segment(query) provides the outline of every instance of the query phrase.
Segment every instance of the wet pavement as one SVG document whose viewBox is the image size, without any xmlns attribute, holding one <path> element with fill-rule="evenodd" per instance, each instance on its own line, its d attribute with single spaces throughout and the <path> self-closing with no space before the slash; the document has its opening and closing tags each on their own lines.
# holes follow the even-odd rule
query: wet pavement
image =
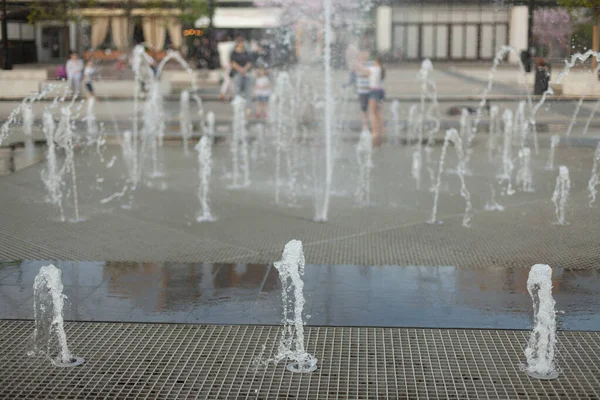
<svg viewBox="0 0 600 400">
<path fill-rule="evenodd" d="M 532 302 L 526 290 L 527 268 L 469 268 L 450 266 L 399 266 L 307 265 L 304 278 L 307 303 L 305 307 L 309 325 L 389 327 L 511 329 L 527 329 L 531 327 Z M 222 324 L 279 324 L 281 315 L 280 285 L 276 269 L 269 264 L 204 264 L 92 262 L 52 261 L 63 273 L 63 281 L 70 305 L 66 318 L 78 321 L 111 321 Z M 600 330 L 600 299 L 597 295 L 600 284 L 600 273 L 596 270 L 568 270 L 554 268 L 553 283 L 560 330 Z M 33 280 L 39 269 L 51 261 L 0 262 L 0 319 L 33 319 Z"/>
</svg>

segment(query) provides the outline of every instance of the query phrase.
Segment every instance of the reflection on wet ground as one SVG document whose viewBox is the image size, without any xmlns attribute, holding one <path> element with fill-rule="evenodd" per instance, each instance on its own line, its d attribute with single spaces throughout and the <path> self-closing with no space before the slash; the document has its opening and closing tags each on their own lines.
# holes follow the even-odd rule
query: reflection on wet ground
<svg viewBox="0 0 600 400">
<path fill-rule="evenodd" d="M 306 323 L 313 325 L 520 329 L 530 328 L 531 301 L 526 291 L 527 269 L 472 269 L 449 266 L 366 266 L 344 265 L 307 265 L 305 275 L 306 313 L 311 316 Z M 276 270 L 267 264 L 177 264 L 52 261 L 63 273 L 63 281 L 70 305 L 68 319 L 84 321 L 116 321 L 237 324 L 279 324 L 281 312 L 279 282 Z M 600 330 L 600 298 L 597 294 L 600 287 L 600 274 L 595 270 L 581 271 L 554 269 L 553 283 L 560 328 L 567 330 Z M 50 261 L 0 262 L 0 319 L 17 318 L 32 319 L 32 285 L 39 268 Z"/>
</svg>

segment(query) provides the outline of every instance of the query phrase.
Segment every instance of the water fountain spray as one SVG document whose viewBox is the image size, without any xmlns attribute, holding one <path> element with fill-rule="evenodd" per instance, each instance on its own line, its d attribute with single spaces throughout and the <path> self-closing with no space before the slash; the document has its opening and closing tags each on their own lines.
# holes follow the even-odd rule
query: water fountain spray
<svg viewBox="0 0 600 400">
<path fill-rule="evenodd" d="M 457 172 L 461 182 L 461 196 L 465 197 L 466 204 L 465 213 L 463 217 L 463 226 L 467 227 L 469 226 L 471 209 L 472 207 L 470 198 L 470 194 L 466 187 L 464 179 L 464 152 L 462 148 L 462 141 L 456 129 L 449 129 L 446 132 L 438 166 L 437 180 L 433 191 L 434 193 L 434 198 L 431 218 L 426 222 L 431 225 L 439 225 L 443 223 L 443 221 L 437 219 L 438 205 L 442 174 L 444 169 L 444 164 L 449 143 L 453 143 L 455 147 L 459 161 Z"/>
<path fill-rule="evenodd" d="M 305 260 L 301 240 L 291 240 L 285 246 L 281 261 L 275 262 L 274 266 L 278 271 L 282 289 L 283 319 L 282 317 L 283 330 L 278 352 L 274 359 L 275 363 L 287 358 L 292 362 L 286 366 L 290 372 L 308 373 L 317 370 L 317 359 L 305 351 L 304 342 L 304 328 L 303 313 L 305 301 L 303 293 L 304 283 L 302 277 L 304 273 Z"/>
<path fill-rule="evenodd" d="M 332 147 L 333 121 L 335 111 L 334 106 L 332 71 L 331 61 L 332 57 L 332 44 L 333 36 L 331 20 L 332 14 L 332 0 L 324 0 L 324 48 L 325 96 L 325 170 L 325 179 L 323 203 L 320 209 L 317 213 L 315 220 L 322 222 L 327 221 L 328 216 L 333 170 Z"/>
<path fill-rule="evenodd" d="M 578 101 L 577 103 L 570 122 L 566 132 L 566 137 L 569 138 L 571 134 L 573 128 L 576 123 L 577 117 L 581 108 L 584 99 L 583 95 Z"/>
<path fill-rule="evenodd" d="M 35 154 L 35 147 L 32 136 L 32 131 L 34 120 L 34 116 L 32 108 L 30 103 L 25 103 L 22 110 L 23 120 L 23 132 L 25 136 L 25 151 L 26 157 L 28 161 L 33 161 Z"/>
<path fill-rule="evenodd" d="M 203 124 L 203 134 L 209 136 L 212 142 L 214 142 L 215 134 L 215 115 L 213 111 L 209 111 L 206 115 L 205 122 L 205 124 Z"/>
<path fill-rule="evenodd" d="M 356 194 L 357 203 L 362 206 L 368 206 L 370 203 L 370 172 L 373 166 L 372 161 L 372 140 L 371 133 L 365 128 L 361 133 L 359 140 L 356 146 L 356 153 L 359 172 Z"/>
<path fill-rule="evenodd" d="M 236 96 L 232 102 L 234 116 L 233 117 L 233 129 L 232 138 L 230 144 L 230 150 L 232 154 L 232 162 L 233 166 L 232 177 L 232 183 L 231 188 L 241 188 L 249 185 L 249 172 L 246 124 L 246 100 L 240 96 Z M 244 183 L 240 183 L 240 169 L 243 171 Z M 242 164 L 240 167 L 240 154 L 242 157 Z"/>
<path fill-rule="evenodd" d="M 421 175 L 422 163 L 422 153 L 419 149 L 415 149 L 412 153 L 412 157 L 411 172 L 412 176 L 415 180 L 416 190 L 420 190 Z"/>
<path fill-rule="evenodd" d="M 499 108 L 496 106 L 492 106 L 490 109 L 490 119 L 488 137 L 487 147 L 488 153 L 488 161 L 492 162 L 495 158 L 495 154 L 498 143 L 499 123 L 498 119 L 499 115 Z"/>
<path fill-rule="evenodd" d="M 395 143 L 399 143 L 400 139 L 400 128 L 399 105 L 399 101 L 395 99 L 392 103 L 391 105 L 392 123 L 392 132 Z"/>
<path fill-rule="evenodd" d="M 504 192 L 508 195 L 514 194 L 514 190 L 512 188 L 512 175 L 514 167 L 512 159 L 512 110 L 506 109 L 503 115 L 504 128 L 502 162 L 502 171 L 497 177 L 507 182 L 507 186 Z"/>
<path fill-rule="evenodd" d="M 33 287 L 34 291 L 34 309 L 35 327 L 33 335 L 33 350 L 28 352 L 29 356 L 40 355 L 47 356 L 56 367 L 73 367 L 85 363 L 83 358 L 73 356 L 70 352 L 67 343 L 67 339 L 64 327 L 63 310 L 65 298 L 61 276 L 61 271 L 52 264 L 41 268 L 35 278 Z"/>
<path fill-rule="evenodd" d="M 527 282 L 527 288 L 533 302 L 533 328 L 525 352 L 526 364 L 521 367 L 529 376 L 538 379 L 548 380 L 557 378 L 559 373 L 554 360 L 556 341 L 556 323 L 555 302 L 552 296 L 552 270 L 548 265 L 542 264 L 536 264 L 531 268 Z"/>
<path fill-rule="evenodd" d="M 72 186 L 71 190 L 75 215 L 75 222 L 80 222 L 78 197 L 77 178 L 75 165 L 74 154 L 73 131 L 71 117 L 71 103 L 61 109 L 61 117 L 59 121 L 58 127 L 54 135 L 54 140 L 59 146 L 65 150 L 65 159 L 63 165 L 66 173 L 71 172 Z"/>
<path fill-rule="evenodd" d="M 97 120 L 94 112 L 95 102 L 95 97 L 90 97 L 87 101 L 86 114 L 85 118 L 86 124 L 88 141 L 93 141 L 96 137 L 98 133 L 98 129 Z"/>
<path fill-rule="evenodd" d="M 205 135 L 199 141 L 195 147 L 195 149 L 198 153 L 199 174 L 200 186 L 198 190 L 198 197 L 200 202 L 201 210 L 197 218 L 197 222 L 214 221 L 214 219 L 210 211 L 209 200 L 210 179 L 212 168 L 212 140 L 209 136 Z"/>
<path fill-rule="evenodd" d="M 63 196 L 62 188 L 64 184 L 63 175 L 64 171 L 64 167 L 59 170 L 57 160 L 55 141 L 54 137 L 55 133 L 55 124 L 51 112 L 45 109 L 42 116 L 43 120 L 43 131 L 46 141 L 47 146 L 46 167 L 41 172 L 41 178 L 46 188 L 48 194 L 46 200 L 59 208 L 61 221 L 64 222 L 65 218 L 62 204 Z"/>
<path fill-rule="evenodd" d="M 489 184 L 490 188 L 491 194 L 490 200 L 485 204 L 484 209 L 484 210 L 489 211 L 502 211 L 504 210 L 504 206 L 503 206 L 497 201 L 496 196 L 496 191 L 493 184 Z"/>
<path fill-rule="evenodd" d="M 524 147 L 519 150 L 518 156 L 519 158 L 519 168 L 516 175 L 516 185 L 521 187 L 521 190 L 525 192 L 533 192 L 532 181 L 531 158 L 531 151 L 528 147 Z"/>
<path fill-rule="evenodd" d="M 548 160 L 545 167 L 546 170 L 554 170 L 554 166 L 555 154 L 556 148 L 560 141 L 560 136 L 557 134 L 553 134 L 551 138 L 551 142 L 549 156 Z"/>
<path fill-rule="evenodd" d="M 180 113 L 179 117 L 180 131 L 181 133 L 185 156 L 189 156 L 189 140 L 191 139 L 193 132 L 193 127 L 191 118 L 190 105 L 190 96 L 189 91 L 185 90 L 180 93 Z"/>
<path fill-rule="evenodd" d="M 594 105 L 594 106 L 588 118 L 582 134 L 582 136 L 586 136 L 592 121 L 597 111 L 600 106 L 600 100 L 598 100 Z"/>
<path fill-rule="evenodd" d="M 564 165 L 559 167 L 559 175 L 557 176 L 556 183 L 552 198 L 555 208 L 555 221 L 552 223 L 559 225 L 567 225 L 565 217 L 566 207 L 570 189 L 569 169 Z"/>
<path fill-rule="evenodd" d="M 596 187 L 600 182 L 600 172 L 599 168 L 600 160 L 600 142 L 598 142 L 597 146 L 594 153 L 594 160 L 590 178 L 588 182 L 589 202 L 589 207 L 592 207 L 596 200 L 597 191 Z"/>
</svg>

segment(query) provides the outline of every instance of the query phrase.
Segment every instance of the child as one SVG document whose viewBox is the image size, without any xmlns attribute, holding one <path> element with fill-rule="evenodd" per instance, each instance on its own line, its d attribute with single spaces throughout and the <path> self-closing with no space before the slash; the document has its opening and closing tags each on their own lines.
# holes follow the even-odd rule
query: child
<svg viewBox="0 0 600 400">
<path fill-rule="evenodd" d="M 93 76 L 96 72 L 92 61 L 88 60 L 84 69 L 84 81 L 88 94 L 88 98 L 90 97 L 94 97 L 94 92 L 92 83 L 93 81 Z"/>
<path fill-rule="evenodd" d="M 270 82 L 264 67 L 260 67 L 258 71 L 258 76 L 255 82 L 254 93 L 257 99 L 257 103 L 256 118 L 267 118 L 268 106 L 269 98 L 271 93 Z"/>
</svg>

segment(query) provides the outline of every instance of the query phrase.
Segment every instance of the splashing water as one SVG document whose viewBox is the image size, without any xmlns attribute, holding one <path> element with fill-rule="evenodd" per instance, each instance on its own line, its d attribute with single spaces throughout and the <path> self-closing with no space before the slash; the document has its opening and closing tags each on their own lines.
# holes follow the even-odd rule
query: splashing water
<svg viewBox="0 0 600 400">
<path fill-rule="evenodd" d="M 560 137 L 558 134 L 554 134 L 551 138 L 551 142 L 549 156 L 548 160 L 545 167 L 546 170 L 554 170 L 554 164 L 556 147 L 560 142 Z"/>
<path fill-rule="evenodd" d="M 248 152 L 246 126 L 246 100 L 240 96 L 236 96 L 232 102 L 234 116 L 233 117 L 233 129 L 232 138 L 230 144 L 230 150 L 232 154 L 232 164 L 233 169 L 232 174 L 232 183 L 230 187 L 234 189 L 245 187 L 249 185 L 249 175 Z M 240 183 L 240 170 L 242 170 L 244 175 L 244 183 Z M 240 154 L 242 157 L 242 164 L 240 167 Z"/>
<path fill-rule="evenodd" d="M 464 149 L 465 155 L 464 173 L 470 174 L 470 168 L 469 168 L 472 152 L 472 142 L 475 137 L 473 130 L 471 118 L 469 112 L 466 108 L 463 108 L 461 113 L 460 124 L 460 132 L 459 130 L 461 140 L 465 147 Z M 457 169 L 458 172 L 458 166 Z"/>
<path fill-rule="evenodd" d="M 496 149 L 498 144 L 499 129 L 500 125 L 498 118 L 499 116 L 499 108 L 496 106 L 492 106 L 490 110 L 490 123 L 489 127 L 487 147 L 488 153 L 488 161 L 492 162 L 495 158 Z"/>
<path fill-rule="evenodd" d="M 581 108 L 584 99 L 582 95 L 577 103 L 570 122 L 566 133 L 566 137 L 569 138 L 571 134 L 573 128 L 576 123 L 577 117 Z"/>
<path fill-rule="evenodd" d="M 493 184 L 490 184 L 491 196 L 489 201 L 485 204 L 484 209 L 487 211 L 504 211 L 504 206 L 501 205 L 496 199 L 496 191 Z"/>
<path fill-rule="evenodd" d="M 416 190 L 420 190 L 421 175 L 422 163 L 422 153 L 417 149 L 413 151 L 412 156 L 412 163 L 411 172 L 412 176 L 415 180 L 416 186 Z"/>
<path fill-rule="evenodd" d="M 35 278 L 33 287 L 34 291 L 34 309 L 35 327 L 33 335 L 33 349 L 27 354 L 31 356 L 38 355 L 47 356 L 56 367 L 70 367 L 84 364 L 84 358 L 74 357 L 70 352 L 67 343 L 67 339 L 64 327 L 63 313 L 64 301 L 66 297 L 63 293 L 63 287 L 60 270 L 53 265 L 48 265 L 41 268 Z"/>
<path fill-rule="evenodd" d="M 370 203 L 370 172 L 373 166 L 372 163 L 372 142 L 371 133 L 367 130 L 362 130 L 359 141 L 356 147 L 356 153 L 359 170 L 358 182 L 356 194 L 357 203 L 362 206 L 368 206 Z"/>
<path fill-rule="evenodd" d="M 466 156 L 463 148 L 463 144 L 462 140 L 456 131 L 454 130 L 452 134 L 450 135 L 450 139 L 453 143 L 459 160 L 457 171 L 460 181 L 461 185 L 460 194 L 465 200 L 465 210 L 462 222 L 462 227 L 470 227 L 471 214 L 472 208 L 470 192 L 468 190 L 465 181 L 466 160 Z"/>
<path fill-rule="evenodd" d="M 392 123 L 392 129 L 393 139 L 395 143 L 399 143 L 400 139 L 400 126 L 399 105 L 399 101 L 394 99 L 391 105 Z"/>
<path fill-rule="evenodd" d="M 570 189 L 569 169 L 564 165 L 559 167 L 559 175 L 557 176 L 555 188 L 553 193 L 552 200 L 555 206 L 555 220 L 553 223 L 557 225 L 567 225 L 565 217 L 566 207 Z"/>
<path fill-rule="evenodd" d="M 23 132 L 25 136 L 25 151 L 26 157 L 28 161 L 33 161 L 35 154 L 35 147 L 32 136 L 32 131 L 34 120 L 33 110 L 30 103 L 25 103 L 22 110 L 23 118 Z"/>
<path fill-rule="evenodd" d="M 213 111 L 209 111 L 206 115 L 205 122 L 205 124 L 203 124 L 203 134 L 209 136 L 212 142 L 214 142 L 215 132 L 215 115 Z"/>
<path fill-rule="evenodd" d="M 531 158 L 531 151 L 528 147 L 524 147 L 520 149 L 518 154 L 519 160 L 519 168 L 516 175 L 516 185 L 521 187 L 521 190 L 525 192 L 533 192 L 532 181 Z"/>
<path fill-rule="evenodd" d="M 444 170 L 444 165 L 448 146 L 451 140 L 452 136 L 457 134 L 455 129 L 451 129 L 446 131 L 444 140 L 438 165 L 438 170 L 437 177 L 433 192 L 434 194 L 432 213 L 430 218 L 427 222 L 427 224 L 434 225 L 438 225 L 443 223 L 443 221 L 437 219 L 438 203 L 439 199 L 439 195 L 441 184 L 442 174 Z"/>
<path fill-rule="evenodd" d="M 193 127 L 191 118 L 190 105 L 190 96 L 189 91 L 185 90 L 180 93 L 180 116 L 179 114 L 180 131 L 184 148 L 184 152 L 185 156 L 189 156 L 189 141 L 192 136 L 193 132 Z"/>
<path fill-rule="evenodd" d="M 62 190 L 64 183 L 63 178 L 64 168 L 59 170 L 57 160 L 55 141 L 54 137 L 55 133 L 55 124 L 51 113 L 47 109 L 42 114 L 43 131 L 47 145 L 46 167 L 41 172 L 41 178 L 47 190 L 47 201 L 59 208 L 61 221 L 65 221 L 64 211 L 62 206 L 63 194 Z"/>
<path fill-rule="evenodd" d="M 195 149 L 198 153 L 199 174 L 200 184 L 198 192 L 198 197 L 200 202 L 201 210 L 197 218 L 197 222 L 214 221 L 214 219 L 211 213 L 209 203 L 209 198 L 210 180 L 212 168 L 212 139 L 208 136 L 203 136 L 199 141 L 195 147 Z"/>
<path fill-rule="evenodd" d="M 540 264 L 536 264 L 531 268 L 527 282 L 527 288 L 533 302 L 533 321 L 534 325 L 529 339 L 527 348 L 525 350 L 526 364 L 522 365 L 522 370 L 532 377 L 538 379 L 554 379 L 558 377 L 559 372 L 555 364 L 554 358 L 556 342 L 556 323 L 555 302 L 552 296 L 552 270 L 548 265 Z"/>
<path fill-rule="evenodd" d="M 594 153 L 594 160 L 590 178 L 588 182 L 589 202 L 589 207 L 592 207 L 596 200 L 597 191 L 596 187 L 600 182 L 600 173 L 599 169 L 600 159 L 600 142 L 598 142 L 597 146 Z"/>
<path fill-rule="evenodd" d="M 283 319 L 282 317 L 283 330 L 278 352 L 274 359 L 275 363 L 287 358 L 293 362 L 287 365 L 288 371 L 304 373 L 311 372 L 317 370 L 317 359 L 305 351 L 304 344 L 304 331 L 303 310 L 305 302 L 303 291 L 304 283 L 302 277 L 304 273 L 305 260 L 301 240 L 292 240 L 285 245 L 281 261 L 273 263 L 278 272 L 282 288 Z"/>
<path fill-rule="evenodd" d="M 582 134 L 582 136 L 586 136 L 592 121 L 597 111 L 600 106 L 600 100 L 597 100 L 588 118 Z"/>
<path fill-rule="evenodd" d="M 70 172 L 71 174 L 72 185 L 71 192 L 72 194 L 75 218 L 74 222 L 80 222 L 78 196 L 77 179 L 74 156 L 74 152 L 73 131 L 71 117 L 71 109 L 72 103 L 69 104 L 61 109 L 61 117 L 59 121 L 58 127 L 54 135 L 54 140 L 59 146 L 65 150 L 65 159 L 63 164 L 64 172 L 66 173 Z"/>
<path fill-rule="evenodd" d="M 150 86 L 149 94 L 144 104 L 143 111 L 143 132 L 142 147 L 143 151 L 140 153 L 140 157 L 138 179 L 142 178 L 143 158 L 150 150 L 152 171 L 150 175 L 151 179 L 165 176 L 160 163 L 159 164 L 160 152 L 162 155 L 162 146 L 165 129 L 165 118 L 163 100 L 158 82 L 153 82 Z"/>
<path fill-rule="evenodd" d="M 506 109 L 503 115 L 504 128 L 503 141 L 502 166 L 502 171 L 497 177 L 507 182 L 507 186 L 504 192 L 508 195 L 514 194 L 514 190 L 512 188 L 512 174 L 514 167 L 512 159 L 512 110 Z"/>
</svg>

